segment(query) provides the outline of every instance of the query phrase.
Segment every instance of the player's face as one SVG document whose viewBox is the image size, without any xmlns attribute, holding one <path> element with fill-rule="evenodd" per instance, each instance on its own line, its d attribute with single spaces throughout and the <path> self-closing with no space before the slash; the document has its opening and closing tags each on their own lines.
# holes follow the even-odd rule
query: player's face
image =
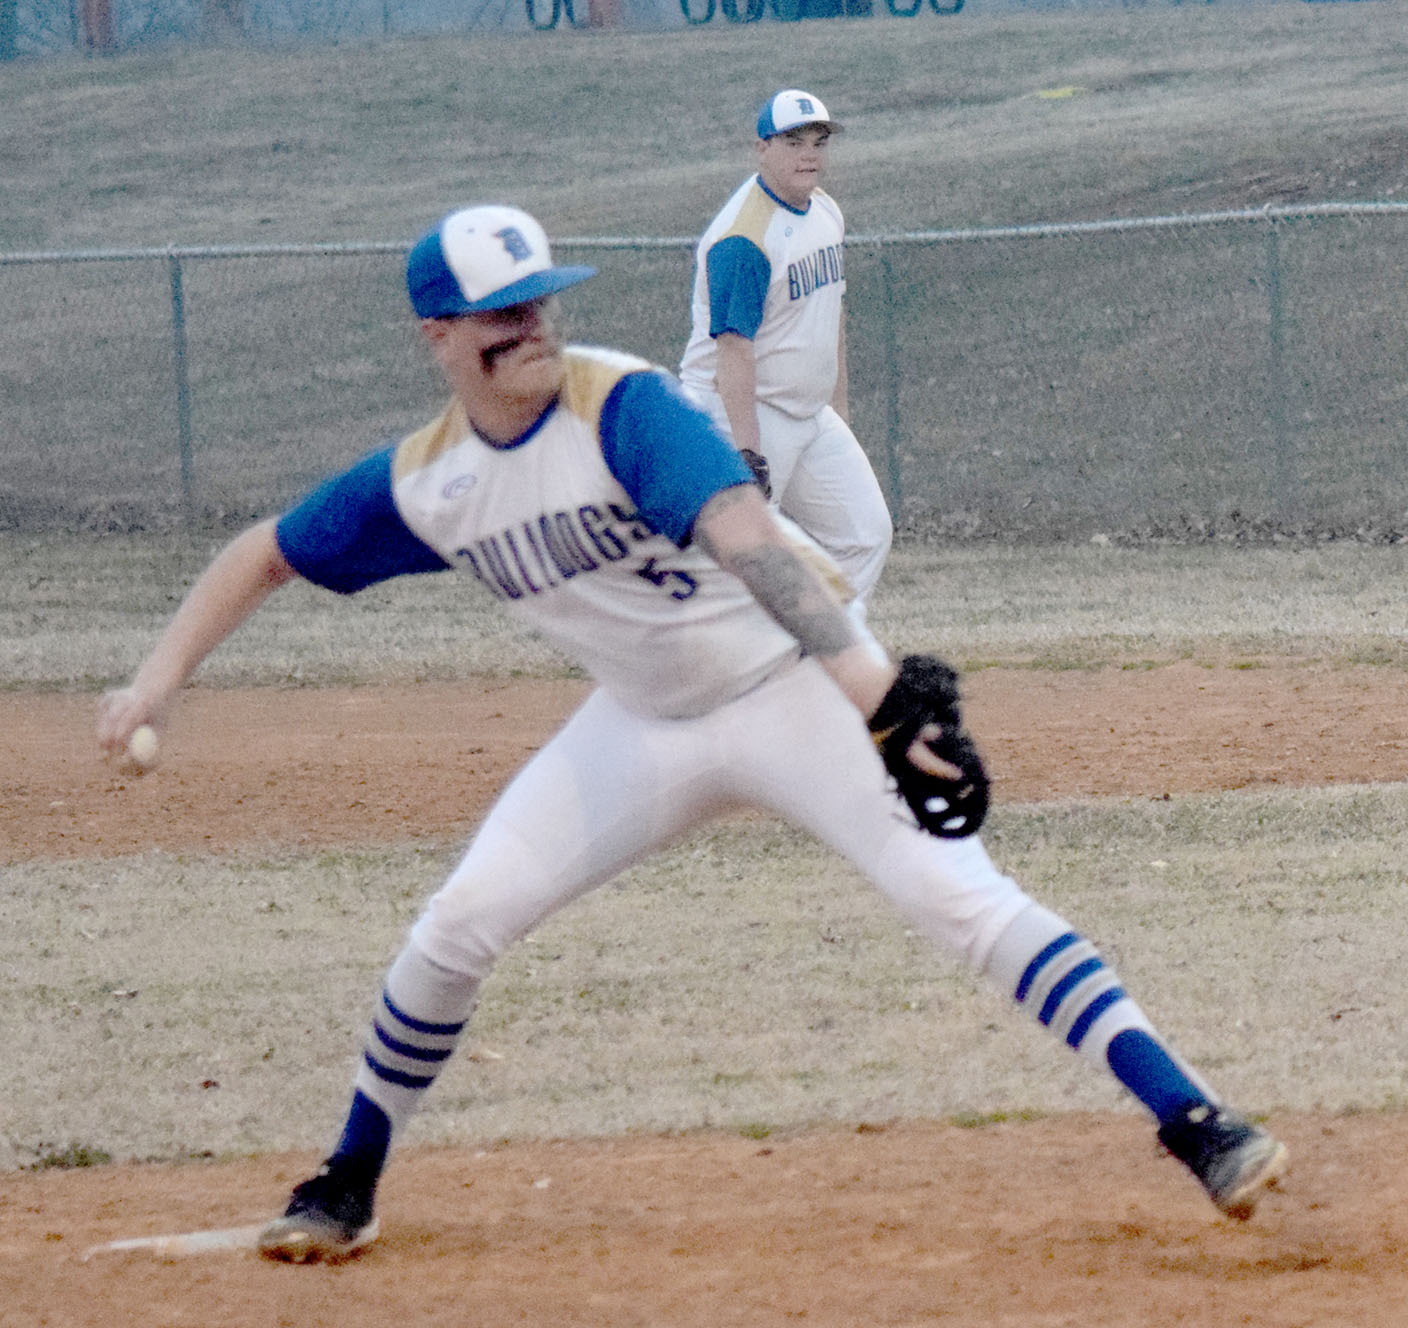
<svg viewBox="0 0 1408 1328">
<path fill-rule="evenodd" d="M 436 357 L 458 390 L 512 400 L 531 400 L 553 395 L 560 386 L 564 367 L 559 302 L 554 295 L 503 309 L 439 320 L 432 336 Z"/>
<path fill-rule="evenodd" d="M 830 132 L 826 127 L 813 125 L 800 127 L 758 142 L 759 173 L 765 186 L 776 196 L 793 207 L 803 208 L 820 181 L 825 170 Z"/>
</svg>

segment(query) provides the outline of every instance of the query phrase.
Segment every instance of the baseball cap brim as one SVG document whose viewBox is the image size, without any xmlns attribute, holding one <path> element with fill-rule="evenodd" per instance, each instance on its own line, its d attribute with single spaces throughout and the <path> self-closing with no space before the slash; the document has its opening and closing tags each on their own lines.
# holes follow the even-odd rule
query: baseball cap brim
<svg viewBox="0 0 1408 1328">
<path fill-rule="evenodd" d="M 844 132 L 844 126 L 840 123 L 832 120 L 816 119 L 810 119 L 799 121 L 781 128 L 768 126 L 768 132 L 763 132 L 760 127 L 758 137 L 764 140 L 784 134 L 796 129 L 802 129 L 815 127 L 827 129 L 831 134 L 839 134 Z"/>
<path fill-rule="evenodd" d="M 460 313 L 476 313 L 502 309 L 557 293 L 595 275 L 597 269 L 587 266 L 561 266 L 530 274 L 516 282 L 472 303 L 459 296 Z"/>
<path fill-rule="evenodd" d="M 412 302 L 420 317 L 449 317 L 502 309 L 557 293 L 595 275 L 597 269 L 587 266 L 562 266 L 535 272 L 476 301 L 468 301 L 447 268 L 441 267 L 430 281 L 416 286 L 412 293 Z"/>
</svg>

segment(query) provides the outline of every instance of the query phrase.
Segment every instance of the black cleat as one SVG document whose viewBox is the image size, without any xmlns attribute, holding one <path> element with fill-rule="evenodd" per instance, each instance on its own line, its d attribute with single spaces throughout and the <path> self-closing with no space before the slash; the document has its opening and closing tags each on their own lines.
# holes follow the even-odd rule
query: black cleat
<svg viewBox="0 0 1408 1328">
<path fill-rule="evenodd" d="M 1236 1220 L 1248 1220 L 1266 1191 L 1275 1187 L 1288 1166 L 1287 1149 L 1270 1134 L 1230 1110 L 1200 1103 L 1185 1115 L 1165 1123 L 1158 1131 L 1159 1142 L 1194 1173 L 1220 1211 Z"/>
<path fill-rule="evenodd" d="M 322 1261 L 334 1262 L 348 1257 L 375 1239 L 380 1226 L 373 1215 L 374 1184 L 353 1180 L 330 1161 L 313 1177 L 295 1186 L 284 1214 L 267 1225 L 259 1235 L 258 1250 L 267 1258 L 299 1263 Z"/>
</svg>

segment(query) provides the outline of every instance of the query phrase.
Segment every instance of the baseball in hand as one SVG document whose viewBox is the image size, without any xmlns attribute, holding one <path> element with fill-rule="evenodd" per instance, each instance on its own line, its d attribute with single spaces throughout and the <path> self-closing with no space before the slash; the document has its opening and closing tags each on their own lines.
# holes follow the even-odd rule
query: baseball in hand
<svg viewBox="0 0 1408 1328">
<path fill-rule="evenodd" d="M 155 766 L 158 758 L 158 740 L 156 732 L 151 725 L 143 724 L 135 729 L 129 739 L 126 750 L 129 761 L 139 772 L 144 772 Z"/>
</svg>

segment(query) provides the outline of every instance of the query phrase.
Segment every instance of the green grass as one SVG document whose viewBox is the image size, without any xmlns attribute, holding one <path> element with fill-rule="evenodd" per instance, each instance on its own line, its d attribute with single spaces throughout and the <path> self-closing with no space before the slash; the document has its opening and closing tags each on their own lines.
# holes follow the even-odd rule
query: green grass
<svg viewBox="0 0 1408 1328">
<path fill-rule="evenodd" d="M 1025 1122 L 1042 1118 L 1045 1113 L 1030 1111 L 1007 1112 L 1003 1111 L 980 1113 L 961 1113 L 950 1118 L 950 1122 L 959 1128 L 980 1129 L 995 1125 L 1016 1122 Z"/>
<path fill-rule="evenodd" d="M 65 1147 L 48 1150 L 41 1144 L 35 1150 L 40 1156 L 25 1168 L 31 1170 L 76 1169 L 107 1165 L 112 1161 L 111 1155 L 102 1150 L 71 1142 Z"/>
</svg>

